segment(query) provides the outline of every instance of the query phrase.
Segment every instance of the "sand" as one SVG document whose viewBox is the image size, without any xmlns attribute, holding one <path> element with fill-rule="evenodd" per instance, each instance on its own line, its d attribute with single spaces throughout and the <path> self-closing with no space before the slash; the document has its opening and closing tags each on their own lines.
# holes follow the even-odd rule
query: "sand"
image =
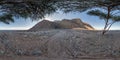
<svg viewBox="0 0 120 60">
<path fill-rule="evenodd" d="M 59 29 L 57 30 L 48 30 L 44 31 L 28 32 L 22 32 L 24 31 L 18 32 L 16 31 L 15 33 L 14 31 L 2 32 L 0 34 L 0 55 L 1 55 L 0 59 L 5 60 L 31 60 L 29 59 L 34 60 L 74 60 L 78 59 L 83 60 L 116 60 L 113 58 L 117 58 L 119 60 L 120 54 L 120 31 L 111 31 L 105 34 L 106 35 L 101 35 L 101 31 L 91 30 L 79 30 L 65 29 L 59 30 Z M 11 57 L 6 57 L 9 56 Z"/>
</svg>

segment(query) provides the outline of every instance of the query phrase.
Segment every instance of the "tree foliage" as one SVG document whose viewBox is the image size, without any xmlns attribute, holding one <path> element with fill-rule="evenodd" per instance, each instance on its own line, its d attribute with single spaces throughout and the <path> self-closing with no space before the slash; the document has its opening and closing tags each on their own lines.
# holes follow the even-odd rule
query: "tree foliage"
<svg viewBox="0 0 120 60">
<path fill-rule="evenodd" d="M 104 33 L 108 31 L 112 25 L 116 22 L 119 22 L 120 20 L 120 15 L 117 15 L 113 13 L 110 13 L 109 18 L 109 20 L 112 20 L 110 21 L 108 21 L 107 25 L 105 26 L 107 26 L 105 32 Z M 93 16 L 97 16 L 101 19 L 104 19 L 106 23 L 107 21 L 106 22 L 108 14 L 105 12 L 103 12 L 99 10 L 92 10 L 87 13 L 88 14 Z"/>
<path fill-rule="evenodd" d="M 120 18 L 120 0 L 74 0 L 71 2 L 63 2 L 65 3 L 61 4 L 61 8 L 63 9 L 60 9 L 66 12 L 77 11 L 81 12 L 89 10 L 89 14 L 88 12 L 89 15 L 99 16 L 100 18 L 105 20 L 105 24 L 103 32 L 104 35 L 110 27 L 111 27 L 113 23 L 110 24 L 109 21 L 111 20 L 115 22 L 116 22 L 120 21 L 119 16 Z M 106 10 L 103 12 L 99 10 L 93 10 L 91 9 L 95 9 L 98 8 L 102 10 L 102 9 Z M 118 11 L 118 12 L 116 15 L 115 12 Z"/>
<path fill-rule="evenodd" d="M 110 26 L 111 26 L 109 22 L 109 20 L 116 21 L 116 22 L 119 21 L 120 17 L 119 19 L 120 14 L 120 0 L 0 0 L 0 12 L 3 12 L 0 15 L 0 21 L 1 21 L 8 24 L 10 22 L 14 22 L 14 21 L 13 17 L 17 17 L 20 18 L 18 17 L 28 18 L 28 17 L 34 20 L 36 20 L 40 18 L 43 18 L 45 15 L 50 14 L 58 10 L 61 10 L 65 12 L 65 13 L 73 11 L 77 11 L 82 12 L 89 10 L 89 13 L 88 14 L 96 16 L 98 16 L 103 19 L 105 20 L 105 25 L 103 33 L 103 35 Z M 104 12 L 97 10 L 90 10 L 95 8 L 98 8 L 106 10 L 106 12 Z M 113 12 L 118 11 L 119 13 L 118 12 L 117 14 Z"/>
<path fill-rule="evenodd" d="M 36 20 L 40 18 L 43 18 L 45 15 L 50 14 L 56 11 L 56 9 L 54 5 L 55 4 L 55 0 L 0 0 L 0 13 L 1 11 L 0 17 L 0 21 L 5 23 L 9 24 L 10 21 L 12 21 L 13 23 L 14 17 L 20 18 L 19 17 L 25 18 L 29 18 L 28 17 L 34 20 Z"/>
<path fill-rule="evenodd" d="M 98 10 L 92 10 L 87 13 L 90 15 L 99 16 L 101 18 L 105 20 L 105 26 L 102 34 L 104 34 L 109 30 L 113 23 L 120 21 L 120 17 L 119 19 L 120 15 L 120 12 L 119 14 L 120 10 L 120 1 L 118 0 L 99 0 L 94 2 L 94 6 L 92 7 L 97 7 L 98 8 L 105 9 L 103 10 L 107 12 L 103 12 Z M 116 15 L 116 11 L 118 11 L 117 13 Z M 109 21 L 112 20 L 112 22 Z"/>
<path fill-rule="evenodd" d="M 105 12 L 103 12 L 99 10 L 90 10 L 90 12 L 89 10 L 87 14 L 90 15 L 97 16 L 101 19 L 107 20 L 106 19 L 108 14 Z M 120 15 L 117 15 L 112 12 L 109 16 L 109 19 L 113 21 L 117 21 L 115 22 L 120 21 Z"/>
<path fill-rule="evenodd" d="M 14 22 L 14 21 L 11 14 L 2 14 L 0 17 L 0 21 L 4 23 L 9 24 L 9 22 Z"/>
<path fill-rule="evenodd" d="M 65 13 L 74 12 L 76 11 L 83 12 L 91 8 L 89 1 L 90 0 L 69 0 L 65 1 L 59 2 L 57 4 L 60 10 L 64 11 Z"/>
</svg>

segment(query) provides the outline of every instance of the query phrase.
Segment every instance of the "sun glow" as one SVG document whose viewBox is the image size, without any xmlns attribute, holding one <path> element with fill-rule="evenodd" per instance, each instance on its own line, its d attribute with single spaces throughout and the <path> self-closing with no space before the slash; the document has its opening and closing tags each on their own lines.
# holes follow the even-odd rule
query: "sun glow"
<svg viewBox="0 0 120 60">
<path fill-rule="evenodd" d="M 16 27 L 6 28 L 2 27 L 1 29 L 0 27 L 0 30 L 28 30 L 30 28 L 28 27 Z"/>
<path fill-rule="evenodd" d="M 44 20 L 55 21 L 51 18 L 47 17 L 42 20 Z"/>
</svg>

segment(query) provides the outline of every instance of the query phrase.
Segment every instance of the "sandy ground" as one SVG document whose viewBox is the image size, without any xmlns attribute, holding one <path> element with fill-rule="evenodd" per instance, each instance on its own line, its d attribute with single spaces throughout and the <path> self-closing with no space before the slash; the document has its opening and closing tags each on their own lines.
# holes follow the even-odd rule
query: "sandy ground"
<svg viewBox="0 0 120 60">
<path fill-rule="evenodd" d="M 29 56 L 19 56 L 7 57 L 3 56 L 5 57 L 0 57 L 0 60 L 120 60 L 120 58 L 74 58 L 76 59 L 70 58 L 54 58 L 42 57 Z"/>
<path fill-rule="evenodd" d="M 113 57 L 120 57 L 120 31 L 111 31 L 107 33 L 103 36 L 102 34 L 101 36 L 101 31 L 83 30 L 74 30 L 67 29 L 63 30 L 51 30 L 47 31 L 27 32 L 22 32 L 24 31 L 18 32 L 10 32 L 12 31 L 4 32 L 0 32 L 0 60 L 120 60 L 119 58 L 112 58 Z M 12 56 L 12 57 L 1 56 L 3 55 L 7 55 Z M 87 57 L 82 57 L 81 59 L 81 56 L 89 56 Z M 76 58 L 74 59 L 68 59 L 70 58 Z M 39 57 L 39 56 L 43 56 L 44 57 Z M 52 57 L 53 58 L 48 58 L 48 57 Z M 96 58 L 96 57 L 100 57 L 101 58 Z M 106 58 L 109 57 L 111 57 L 110 58 Z M 69 58 L 64 58 L 67 57 Z"/>
</svg>

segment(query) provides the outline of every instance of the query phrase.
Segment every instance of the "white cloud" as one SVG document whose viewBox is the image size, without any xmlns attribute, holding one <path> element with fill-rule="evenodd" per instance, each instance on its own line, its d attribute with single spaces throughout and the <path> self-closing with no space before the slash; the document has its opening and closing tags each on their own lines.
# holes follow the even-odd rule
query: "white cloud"
<svg viewBox="0 0 120 60">
<path fill-rule="evenodd" d="M 28 27 L 12 27 L 8 28 L 4 27 L 1 27 L 0 30 L 28 30 L 30 28 Z"/>
</svg>

